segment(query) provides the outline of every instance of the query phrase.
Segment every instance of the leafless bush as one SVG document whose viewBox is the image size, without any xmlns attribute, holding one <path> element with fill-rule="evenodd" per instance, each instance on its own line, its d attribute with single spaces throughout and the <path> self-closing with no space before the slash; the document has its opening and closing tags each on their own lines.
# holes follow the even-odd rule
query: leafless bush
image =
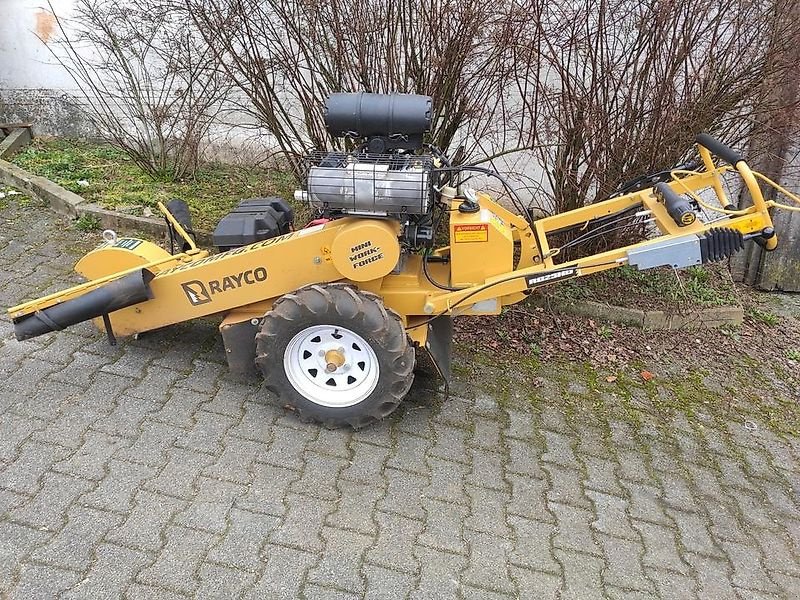
<svg viewBox="0 0 800 600">
<path fill-rule="evenodd" d="M 517 134 L 508 135 L 509 112 L 513 109 L 507 95 L 511 68 L 505 47 L 511 44 L 514 36 L 501 6 L 481 0 L 388 0 L 184 0 L 193 21 L 251 104 L 248 108 L 275 138 L 278 146 L 297 168 L 296 158 L 310 149 L 339 142 L 327 138 L 322 117 L 322 105 L 329 93 L 338 91 L 405 92 L 432 95 L 437 110 L 431 141 L 462 160 L 508 150 L 516 144 Z"/>
<path fill-rule="evenodd" d="M 777 113 L 787 110 L 787 101 L 762 86 L 764 79 L 779 79 L 795 66 L 773 59 L 787 47 L 799 44 L 800 23 L 785 16 L 793 0 L 686 0 L 679 2 L 621 0 L 557 2 L 546 0 L 527 0 L 515 9 L 515 18 L 526 24 L 516 47 L 516 78 L 526 82 L 524 145 L 531 147 L 546 173 L 555 210 L 568 210 L 608 196 L 620 182 L 647 171 L 671 167 L 685 157 L 696 133 L 709 130 L 727 142 L 737 144 L 746 138 L 755 124 L 769 121 Z"/>
<path fill-rule="evenodd" d="M 184 19 L 184 15 L 159 0 L 77 0 L 71 18 L 56 17 L 60 33 L 57 39 L 46 42 L 54 56 L 68 71 L 80 89 L 82 104 L 90 119 L 108 141 L 128 154 L 135 163 L 154 178 L 177 179 L 194 173 L 208 141 L 208 130 L 221 110 L 231 84 L 219 67 L 215 55 Z"/>
</svg>

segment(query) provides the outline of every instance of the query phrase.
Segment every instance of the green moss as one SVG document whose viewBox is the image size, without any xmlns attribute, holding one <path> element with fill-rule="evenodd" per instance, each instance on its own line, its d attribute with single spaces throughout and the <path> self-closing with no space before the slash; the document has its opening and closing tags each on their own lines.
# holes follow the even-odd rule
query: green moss
<svg viewBox="0 0 800 600">
<path fill-rule="evenodd" d="M 599 371 L 588 362 L 557 360 L 542 364 L 515 356 L 504 358 L 462 344 L 454 350 L 453 368 L 455 372 L 478 388 L 494 395 L 502 407 L 520 401 L 533 409 L 541 409 L 545 404 L 558 410 L 577 427 L 588 421 L 601 423 L 609 419 L 621 420 L 637 428 L 644 422 L 660 421 L 668 429 L 674 414 L 685 414 L 693 423 L 699 414 L 706 415 L 721 426 L 732 420 L 754 419 L 781 435 L 796 435 L 800 430 L 800 404 L 791 399 L 783 398 L 773 385 L 776 373 L 749 356 L 741 356 L 727 366 L 728 384 L 722 389 L 710 389 L 704 379 L 714 374 L 702 369 L 692 369 L 671 375 L 664 375 L 645 380 L 640 376 L 647 364 L 635 361 L 610 373 Z"/>
<path fill-rule="evenodd" d="M 96 217 L 91 215 L 83 214 L 76 220 L 74 225 L 77 230 L 86 232 L 98 230 L 101 225 L 100 220 Z"/>
<path fill-rule="evenodd" d="M 121 209 L 138 214 L 148 207 L 155 215 L 157 202 L 165 202 L 173 198 L 180 198 L 186 201 L 191 210 L 195 227 L 200 230 L 212 230 L 220 219 L 243 198 L 278 195 L 293 203 L 292 197 L 296 184 L 290 173 L 274 169 L 246 168 L 212 163 L 203 165 L 193 178 L 172 182 L 153 180 L 131 161 L 124 153 L 107 145 L 74 140 L 59 139 L 49 141 L 37 140 L 13 158 L 12 162 L 35 174 L 43 176 L 103 207 Z M 300 219 L 308 212 L 304 207 L 294 206 Z"/>
<path fill-rule="evenodd" d="M 564 282 L 550 290 L 551 295 L 564 303 L 573 303 L 580 300 L 594 300 L 627 305 L 629 300 L 635 300 L 634 304 L 654 308 L 674 305 L 680 302 L 688 302 L 704 306 L 716 306 L 738 304 L 735 292 L 735 287 L 729 276 L 703 267 L 693 267 L 677 271 L 667 268 L 662 268 L 640 271 L 632 267 L 625 265 L 585 278 Z"/>
<path fill-rule="evenodd" d="M 747 315 L 754 320 L 762 323 L 770 327 L 774 327 L 779 323 L 780 319 L 777 315 L 767 310 L 763 310 L 756 307 L 752 307 L 747 310 Z"/>
</svg>

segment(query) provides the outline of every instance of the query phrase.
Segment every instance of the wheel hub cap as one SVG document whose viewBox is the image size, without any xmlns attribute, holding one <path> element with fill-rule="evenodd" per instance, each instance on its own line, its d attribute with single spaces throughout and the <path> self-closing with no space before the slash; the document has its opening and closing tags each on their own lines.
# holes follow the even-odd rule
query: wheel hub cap
<svg viewBox="0 0 800 600">
<path fill-rule="evenodd" d="M 284 369 L 290 384 L 307 399 L 322 406 L 341 408 L 357 404 L 369 396 L 376 387 L 379 377 L 379 367 L 376 354 L 370 345 L 358 334 L 346 328 L 332 325 L 315 325 L 298 332 L 287 345 L 284 354 Z"/>
</svg>

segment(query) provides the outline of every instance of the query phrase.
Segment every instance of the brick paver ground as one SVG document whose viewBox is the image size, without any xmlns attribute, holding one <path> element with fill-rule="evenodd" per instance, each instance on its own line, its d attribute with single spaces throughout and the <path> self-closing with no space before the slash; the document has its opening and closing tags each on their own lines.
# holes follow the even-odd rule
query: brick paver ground
<svg viewBox="0 0 800 600">
<path fill-rule="evenodd" d="M 668 428 L 606 419 L 600 410 L 573 420 L 558 409 L 509 404 L 456 381 L 456 394 L 443 402 L 418 385 L 407 407 L 382 425 L 356 432 L 305 425 L 282 410 L 256 380 L 240 382 L 228 375 L 214 324 L 183 325 L 111 348 L 88 324 L 20 344 L 13 339 L 9 322 L 2 320 L 0 369 L 5 381 L 0 392 L 0 596 L 11 598 L 449 598 L 800 598 L 799 442 L 736 422 L 719 425 L 677 415 Z M 76 278 L 68 273 L 81 251 L 80 235 L 45 209 L 11 206 L 0 209 L 0 304 L 6 305 L 59 288 Z"/>
</svg>

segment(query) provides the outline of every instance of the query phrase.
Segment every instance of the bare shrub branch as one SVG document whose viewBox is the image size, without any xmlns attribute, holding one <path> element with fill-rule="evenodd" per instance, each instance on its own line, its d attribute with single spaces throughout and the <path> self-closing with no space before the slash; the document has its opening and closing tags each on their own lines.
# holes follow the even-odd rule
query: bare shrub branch
<svg viewBox="0 0 800 600">
<path fill-rule="evenodd" d="M 339 91 L 396 92 L 419 93 L 432 96 L 437 110 L 431 141 L 463 161 L 483 154 L 479 146 L 488 147 L 488 153 L 500 152 L 517 143 L 518 135 L 510 127 L 508 91 L 512 57 L 506 49 L 512 45 L 515 24 L 499 5 L 476 0 L 449 2 L 434 0 L 184 0 L 192 19 L 239 88 L 250 98 L 252 112 L 276 139 L 276 143 L 297 167 L 296 158 L 312 148 L 340 143 L 327 137 L 322 116 L 323 102 L 329 93 Z"/>
<path fill-rule="evenodd" d="M 798 44 L 799 22 L 784 17 L 789 0 L 689 0 L 681 2 L 610 0 L 580 0 L 568 3 L 528 0 L 518 10 L 531 19 L 519 41 L 515 75 L 528 88 L 524 98 L 526 118 L 522 133 L 547 175 L 556 211 L 568 210 L 608 196 L 622 181 L 645 172 L 669 167 L 684 159 L 696 133 L 707 130 L 736 145 L 748 136 L 754 124 L 769 121 L 775 113 L 788 109 L 775 94 L 770 95 L 761 84 L 765 78 L 781 77 L 789 66 L 771 58 L 791 44 Z"/>
<path fill-rule="evenodd" d="M 138 0 L 134 3 L 115 0 L 77 0 L 72 18 L 56 16 L 60 36 L 47 44 L 53 55 L 70 74 L 80 89 L 84 109 L 91 121 L 108 141 L 125 152 L 137 165 L 154 178 L 177 179 L 194 173 L 208 141 L 209 128 L 220 113 L 231 86 L 227 76 L 218 67 L 216 56 L 179 13 L 157 0 Z"/>
</svg>

